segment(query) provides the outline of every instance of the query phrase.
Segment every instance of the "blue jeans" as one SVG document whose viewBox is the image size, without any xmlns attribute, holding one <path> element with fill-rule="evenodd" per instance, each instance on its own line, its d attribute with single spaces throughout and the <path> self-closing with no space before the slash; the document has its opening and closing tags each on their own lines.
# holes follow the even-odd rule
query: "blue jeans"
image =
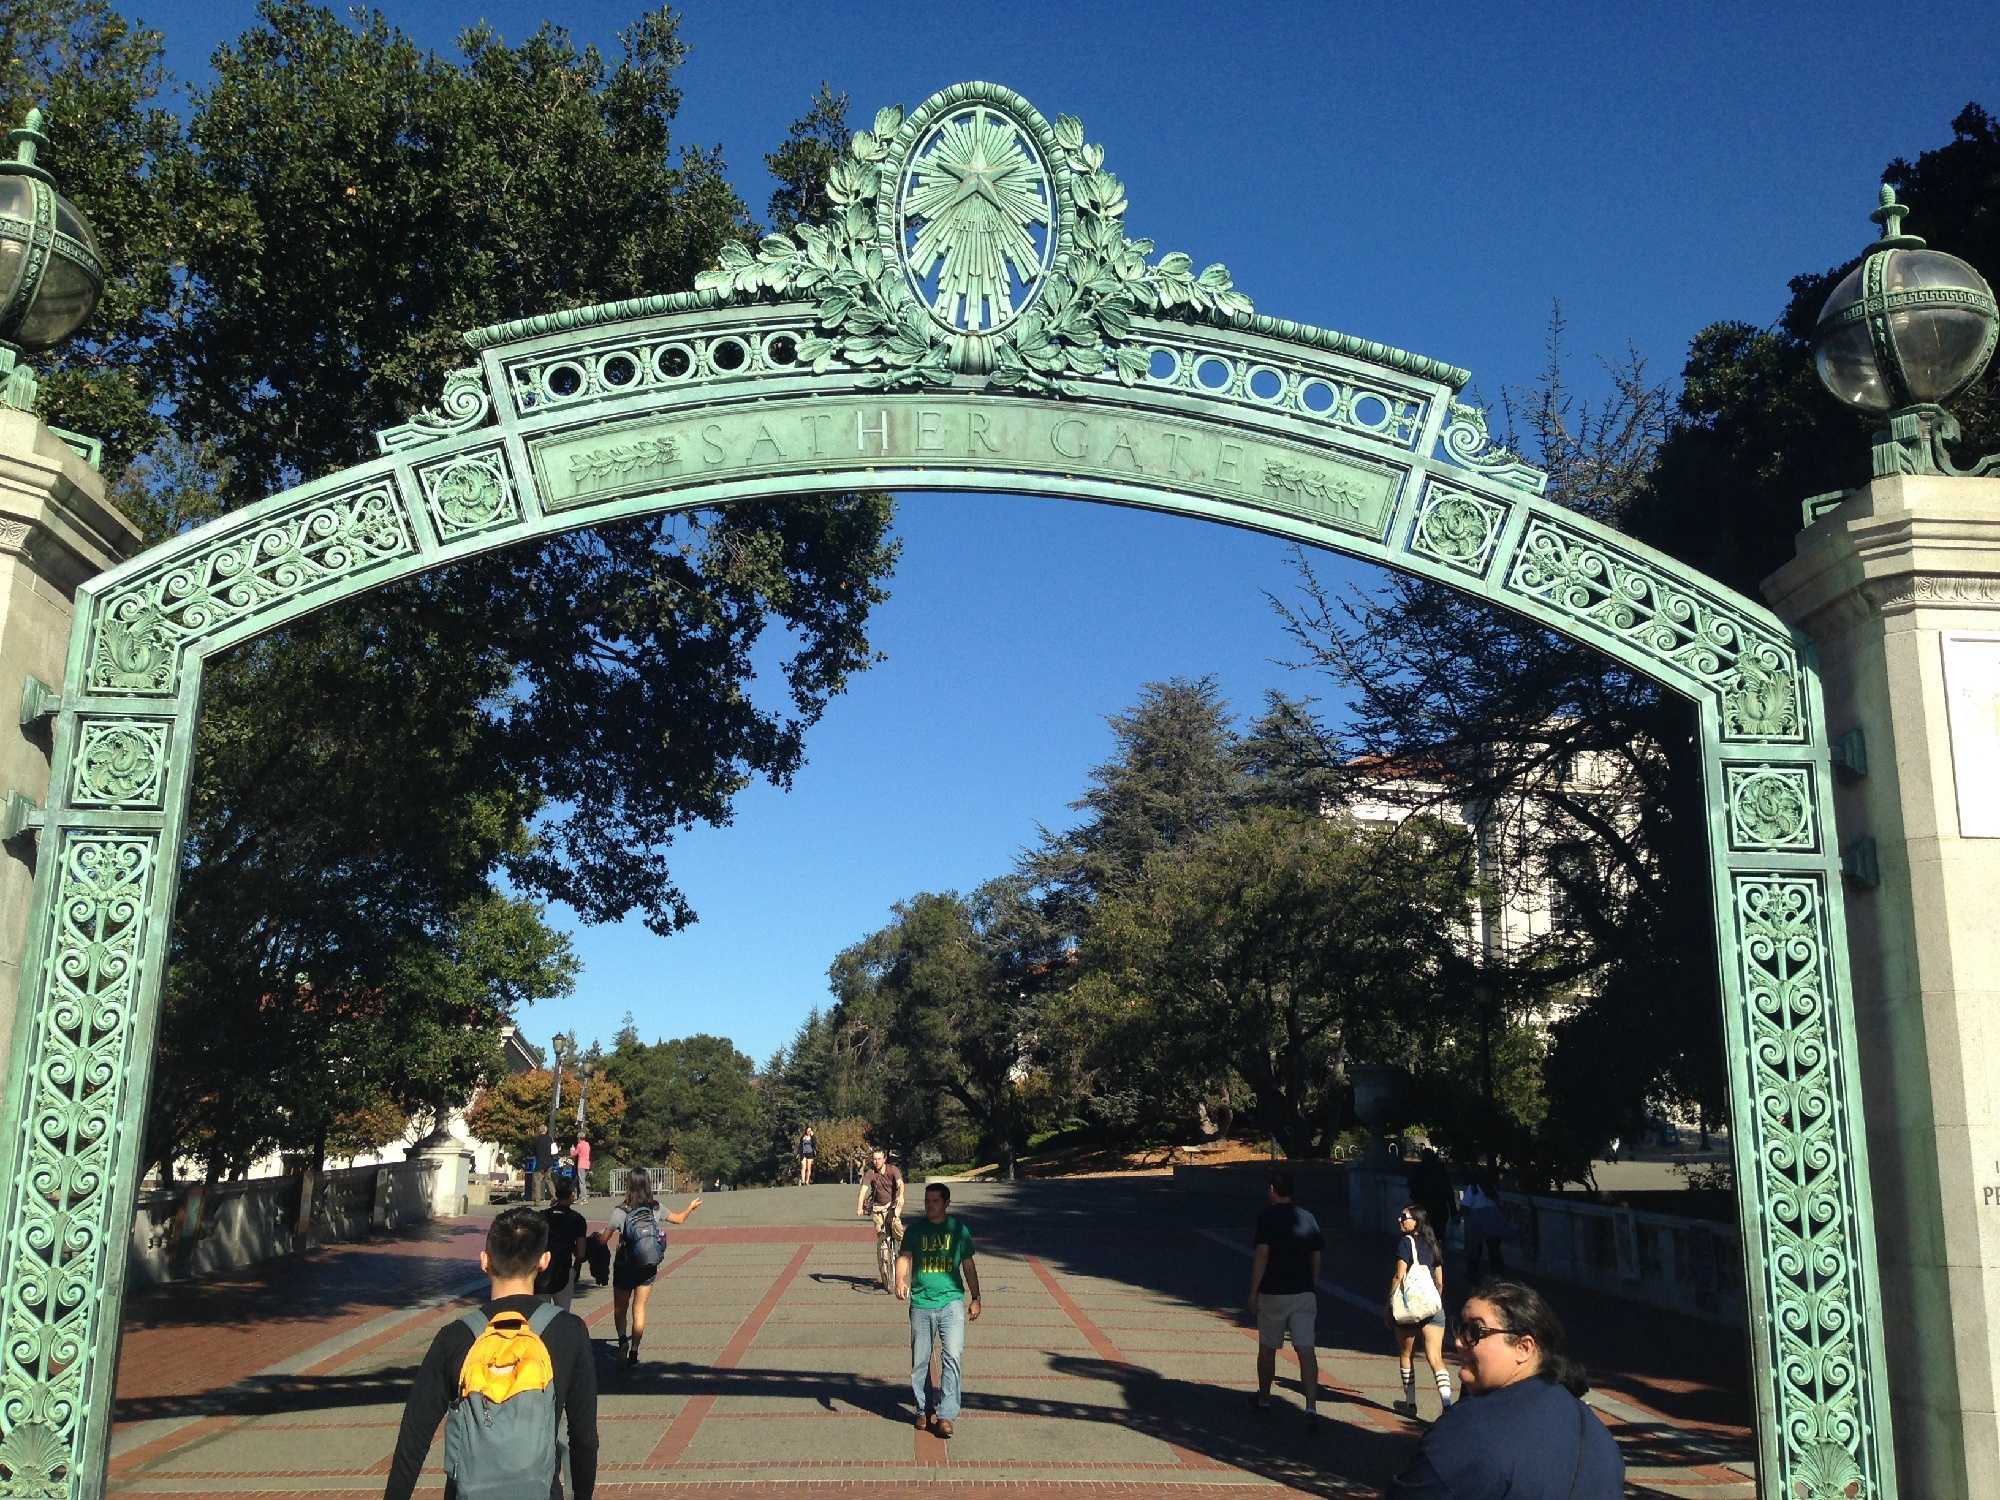
<svg viewBox="0 0 2000 1500">
<path fill-rule="evenodd" d="M 959 1299 L 937 1308 L 911 1307 L 912 1387 L 918 1409 L 946 1421 L 955 1421 L 960 1411 L 960 1368 L 964 1345 L 966 1321 L 966 1301 Z M 935 1341 L 941 1349 L 941 1388 L 936 1402 L 927 1401 L 932 1348 Z"/>
</svg>

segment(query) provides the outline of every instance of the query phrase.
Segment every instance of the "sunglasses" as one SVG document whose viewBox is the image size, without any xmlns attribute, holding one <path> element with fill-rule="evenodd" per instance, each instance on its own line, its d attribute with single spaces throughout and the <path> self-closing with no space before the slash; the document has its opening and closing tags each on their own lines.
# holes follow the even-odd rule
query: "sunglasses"
<svg viewBox="0 0 2000 1500">
<path fill-rule="evenodd" d="M 1498 1334 L 1512 1335 L 1518 1331 L 1510 1328 L 1496 1327 L 1487 1327 L 1478 1323 L 1460 1323 L 1457 1340 L 1460 1345 L 1468 1350 L 1476 1347 L 1479 1342 L 1488 1337 Z"/>
</svg>

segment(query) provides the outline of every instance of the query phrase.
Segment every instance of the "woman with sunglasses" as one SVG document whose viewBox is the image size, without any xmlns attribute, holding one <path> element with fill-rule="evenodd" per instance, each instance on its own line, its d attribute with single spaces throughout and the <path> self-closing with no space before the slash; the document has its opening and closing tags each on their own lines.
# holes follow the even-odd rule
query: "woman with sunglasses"
<svg viewBox="0 0 2000 1500">
<path fill-rule="evenodd" d="M 1427 1434 L 1415 1460 L 1394 1482 L 1384 1500 L 1618 1500 L 1625 1494 L 1623 1459 L 1604 1425 L 1579 1399 L 1588 1386 L 1582 1366 L 1568 1356 L 1563 1326 L 1538 1292 L 1518 1282 L 1489 1282 L 1463 1304 L 1459 1326 L 1460 1400 Z"/>
<path fill-rule="evenodd" d="M 1390 1311 L 1386 1316 L 1398 1339 L 1399 1370 L 1404 1394 L 1393 1406 L 1400 1415 L 1414 1418 L 1417 1414 L 1414 1362 L 1414 1350 L 1420 1334 L 1443 1410 L 1449 1410 L 1453 1400 L 1449 1375 L 1443 1353 L 1445 1280 L 1444 1257 L 1426 1210 L 1413 1203 L 1405 1205 L 1398 1213 L 1398 1256 L 1390 1289 Z M 1426 1271 L 1435 1286 L 1440 1306 L 1421 1322 L 1397 1322 L 1397 1291 L 1418 1267 Z"/>
</svg>

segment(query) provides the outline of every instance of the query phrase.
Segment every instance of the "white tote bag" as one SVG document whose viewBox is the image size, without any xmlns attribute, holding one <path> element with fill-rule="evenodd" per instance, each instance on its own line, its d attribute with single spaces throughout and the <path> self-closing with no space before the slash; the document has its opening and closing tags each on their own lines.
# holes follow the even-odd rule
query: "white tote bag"
<svg viewBox="0 0 2000 1500">
<path fill-rule="evenodd" d="M 1394 1322 L 1402 1325 L 1423 1324 L 1442 1309 L 1442 1298 L 1430 1269 L 1416 1258 L 1414 1239 L 1404 1236 L 1411 1253 L 1403 1258 L 1409 1266 L 1391 1298 L 1391 1315 Z"/>
</svg>

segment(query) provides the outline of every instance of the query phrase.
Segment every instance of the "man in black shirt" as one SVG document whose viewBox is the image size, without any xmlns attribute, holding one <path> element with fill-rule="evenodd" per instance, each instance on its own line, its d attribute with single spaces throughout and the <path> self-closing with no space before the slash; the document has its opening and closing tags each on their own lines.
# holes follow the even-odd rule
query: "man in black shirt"
<svg viewBox="0 0 2000 1500">
<path fill-rule="evenodd" d="M 557 1183 L 554 1204 L 543 1212 L 548 1225 L 547 1260 L 535 1283 L 535 1293 L 549 1298 L 565 1312 L 570 1311 L 589 1230 L 586 1220 L 572 1205 L 576 1188 L 575 1178 L 561 1178 Z"/>
<path fill-rule="evenodd" d="M 1308 1418 L 1317 1418 L 1316 1289 L 1325 1239 L 1315 1217 L 1293 1203 L 1294 1177 L 1288 1169 L 1272 1169 L 1267 1182 L 1267 1204 L 1257 1217 L 1248 1309 L 1258 1328 L 1257 1393 L 1250 1399 L 1254 1409 L 1269 1409 L 1277 1355 L 1289 1331 L 1299 1364 Z"/>
<path fill-rule="evenodd" d="M 476 1337 L 456 1316 L 434 1336 L 407 1401 L 383 1500 L 410 1500 L 440 1420 L 458 1397 L 460 1374 Z M 566 1428 L 573 1500 L 592 1500 L 599 1447 L 596 1419 L 596 1380 L 586 1325 L 571 1313 L 558 1312 L 541 1335 L 553 1364 L 555 1401 Z M 530 1317 L 545 1301 L 533 1291 L 536 1274 L 547 1265 L 547 1218 L 524 1204 L 501 1212 L 489 1229 L 480 1267 L 491 1279 L 490 1295 L 481 1312 L 488 1319 L 504 1311 Z M 559 1475 L 551 1488 L 551 1500 L 564 1500 Z M 455 1484 L 447 1474 L 444 1500 L 455 1500 Z"/>
</svg>

